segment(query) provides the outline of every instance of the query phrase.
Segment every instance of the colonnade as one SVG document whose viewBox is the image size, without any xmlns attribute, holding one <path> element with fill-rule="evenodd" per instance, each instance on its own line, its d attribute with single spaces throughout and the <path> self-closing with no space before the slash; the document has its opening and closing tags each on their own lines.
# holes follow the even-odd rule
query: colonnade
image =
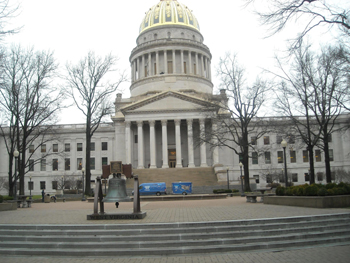
<svg viewBox="0 0 350 263">
<path fill-rule="evenodd" d="M 135 57 L 131 63 L 131 70 L 132 82 L 146 77 L 158 75 L 163 74 L 185 74 L 194 75 L 206 78 L 211 80 L 211 62 L 209 57 L 205 54 L 194 51 L 181 49 L 181 50 L 174 49 L 170 50 L 166 49 L 162 51 L 155 51 L 151 52 Z M 177 66 L 177 58 L 180 61 L 180 65 Z M 162 59 L 164 61 L 160 63 Z"/>
<path fill-rule="evenodd" d="M 138 161 L 137 168 L 141 169 L 145 168 L 144 159 L 145 150 L 144 147 L 144 129 L 145 121 L 136 121 L 138 142 L 137 148 L 138 156 L 137 155 Z M 161 120 L 161 124 L 162 160 L 163 160 L 161 168 L 169 168 L 168 158 L 169 160 L 168 151 L 168 120 Z M 194 156 L 193 120 L 194 119 L 186 119 L 187 131 L 188 167 L 195 167 Z M 156 138 L 155 125 L 156 121 L 152 120 L 147 122 L 149 124 L 150 160 L 149 168 L 157 168 L 156 163 Z M 180 127 L 181 121 L 179 118 L 174 120 L 175 128 L 175 137 L 176 159 L 176 167 L 182 167 L 182 155 L 181 142 L 182 144 Z M 132 134 L 131 129 L 131 122 L 126 120 L 125 125 L 126 157 L 126 163 L 132 163 L 132 149 L 131 138 Z M 200 167 L 207 167 L 207 160 L 206 143 L 204 141 L 200 146 Z M 213 153 L 213 164 L 218 163 L 218 150 L 215 146 Z M 199 119 L 200 130 L 205 130 L 205 119 Z M 215 125 L 213 125 L 214 129 Z"/>
</svg>

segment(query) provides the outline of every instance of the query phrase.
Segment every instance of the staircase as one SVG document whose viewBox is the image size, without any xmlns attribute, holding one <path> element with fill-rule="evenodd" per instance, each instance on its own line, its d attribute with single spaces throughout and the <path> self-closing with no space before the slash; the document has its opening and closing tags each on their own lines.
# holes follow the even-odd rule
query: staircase
<svg viewBox="0 0 350 263">
<path fill-rule="evenodd" d="M 169 193 L 171 192 L 171 187 L 173 182 L 192 182 L 193 189 L 193 193 L 213 193 L 211 189 L 216 189 L 221 188 L 228 184 L 225 182 L 218 182 L 213 167 L 200 167 L 198 168 L 180 168 L 158 169 L 134 169 L 133 171 L 134 175 L 138 175 L 139 179 L 139 183 L 165 182 Z M 134 179 L 128 179 L 126 185 L 128 189 L 133 189 Z"/>
<path fill-rule="evenodd" d="M 342 214 L 314 216 L 251 220 L 240 220 L 216 222 L 182 223 L 133 224 L 83 225 L 0 225 L 0 255 L 25 256 L 61 256 L 68 257 L 117 256 L 136 256 L 169 255 L 207 253 L 235 252 L 265 250 L 272 250 L 272 251 L 324 245 L 339 245 L 350 244 L 350 213 Z"/>
</svg>

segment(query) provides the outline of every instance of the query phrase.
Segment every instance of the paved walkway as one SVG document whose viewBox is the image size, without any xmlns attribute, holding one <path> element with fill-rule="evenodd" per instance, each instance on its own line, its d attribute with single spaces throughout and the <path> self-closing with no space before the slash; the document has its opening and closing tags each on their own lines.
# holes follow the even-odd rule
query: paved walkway
<svg viewBox="0 0 350 263">
<path fill-rule="evenodd" d="M 350 209 L 322 209 L 269 205 L 258 203 L 246 203 L 245 198 L 237 197 L 231 197 L 227 199 L 188 201 L 141 202 L 141 210 L 147 212 L 147 216 L 142 220 L 102 220 L 96 221 L 86 220 L 86 216 L 93 213 L 93 203 L 77 201 L 61 203 L 34 203 L 31 208 L 20 209 L 13 211 L 0 212 L 0 224 L 114 224 L 184 222 L 212 221 L 269 218 L 329 214 L 350 212 Z M 0 263 L 37 263 L 90 262 L 103 263 L 107 262 L 126 263 L 153 263 L 164 262 L 168 263 L 183 262 L 198 262 L 202 263 L 213 262 L 291 262 L 346 263 L 350 262 L 350 245 L 336 246 L 298 249 L 275 252 L 265 251 L 242 253 L 226 253 L 203 255 L 156 257 L 137 257 L 129 258 L 125 257 L 113 258 L 65 258 L 35 257 L 0 257 Z M 133 204 L 129 203 L 121 203 L 117 210 L 113 203 L 105 203 L 105 212 L 109 213 L 124 212 L 132 212 Z"/>
</svg>

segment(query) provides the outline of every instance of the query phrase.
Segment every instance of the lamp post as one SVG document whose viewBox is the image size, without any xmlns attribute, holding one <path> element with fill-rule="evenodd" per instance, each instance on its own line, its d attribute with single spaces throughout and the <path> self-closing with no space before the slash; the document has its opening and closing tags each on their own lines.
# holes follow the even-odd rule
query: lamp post
<svg viewBox="0 0 350 263">
<path fill-rule="evenodd" d="M 287 167 L 286 152 L 287 142 L 283 139 L 281 143 L 282 149 L 283 147 L 284 157 L 284 165 L 285 181 L 285 187 L 289 186 L 288 185 L 287 172 Z"/>
<path fill-rule="evenodd" d="M 245 196 L 243 186 L 243 179 L 242 170 L 243 166 L 242 162 L 239 163 L 241 174 L 240 179 L 241 177 L 241 189 L 242 189 L 241 193 L 241 197 L 244 197 Z"/>
<path fill-rule="evenodd" d="M 30 192 L 30 199 L 32 199 L 31 191 L 32 189 L 32 182 L 31 184 L 32 180 L 31 182 L 32 176 L 31 175 L 29 176 L 30 180 L 29 188 Z"/>
<path fill-rule="evenodd" d="M 15 150 L 13 153 L 13 154 L 15 158 L 15 170 L 14 185 L 14 200 L 17 200 L 17 173 L 18 161 L 19 151 Z"/>
<path fill-rule="evenodd" d="M 86 201 L 84 193 L 84 176 L 85 168 L 84 167 L 80 170 L 82 170 L 82 200 L 80 201 Z"/>
<path fill-rule="evenodd" d="M 230 189 L 229 186 L 229 167 L 227 167 L 227 183 L 228 191 Z"/>
</svg>

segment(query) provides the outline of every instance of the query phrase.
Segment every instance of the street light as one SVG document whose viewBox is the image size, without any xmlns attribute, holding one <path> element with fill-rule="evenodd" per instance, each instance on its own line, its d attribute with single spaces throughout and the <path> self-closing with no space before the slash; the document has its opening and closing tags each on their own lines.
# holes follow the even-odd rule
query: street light
<svg viewBox="0 0 350 263">
<path fill-rule="evenodd" d="M 240 179 L 241 177 L 241 189 L 242 189 L 241 193 L 241 197 L 244 197 L 245 196 L 243 186 L 243 179 L 242 170 L 243 166 L 242 162 L 239 163 L 241 174 Z"/>
<path fill-rule="evenodd" d="M 81 169 L 82 173 L 82 200 L 80 201 L 86 201 L 84 194 L 84 176 L 85 168 L 84 167 Z"/>
<path fill-rule="evenodd" d="M 30 199 L 32 199 L 31 191 L 32 189 L 32 183 L 31 182 L 32 176 L 31 175 L 29 176 L 30 180 L 29 188 L 30 192 Z"/>
<path fill-rule="evenodd" d="M 18 161 L 19 151 L 15 150 L 13 153 L 13 154 L 15 158 L 15 171 L 14 186 L 14 200 L 17 200 L 17 173 Z"/>
<path fill-rule="evenodd" d="M 230 189 L 229 186 L 229 167 L 227 167 L 227 183 L 228 191 Z"/>
<path fill-rule="evenodd" d="M 283 139 L 281 143 L 282 149 L 283 147 L 284 157 L 284 165 L 285 181 L 285 187 L 289 186 L 288 185 L 287 171 L 287 167 L 286 152 L 287 142 Z"/>
</svg>

